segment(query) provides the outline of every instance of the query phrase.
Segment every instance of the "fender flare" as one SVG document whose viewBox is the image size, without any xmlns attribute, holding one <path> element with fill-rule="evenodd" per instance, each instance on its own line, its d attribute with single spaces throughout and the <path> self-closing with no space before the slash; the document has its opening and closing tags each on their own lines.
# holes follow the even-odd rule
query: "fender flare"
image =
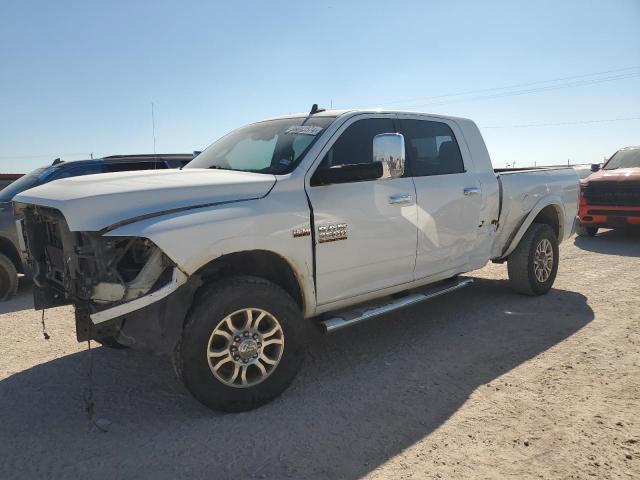
<svg viewBox="0 0 640 480">
<path fill-rule="evenodd" d="M 506 258 L 517 246 L 527 230 L 541 211 L 545 208 L 551 206 L 555 209 L 558 219 L 558 238 L 560 242 L 564 238 L 564 231 L 565 215 L 561 198 L 557 195 L 550 195 L 544 197 L 537 202 L 524 219 L 510 240 L 507 244 L 509 246 L 504 251 L 499 258 L 502 259 Z"/>
</svg>

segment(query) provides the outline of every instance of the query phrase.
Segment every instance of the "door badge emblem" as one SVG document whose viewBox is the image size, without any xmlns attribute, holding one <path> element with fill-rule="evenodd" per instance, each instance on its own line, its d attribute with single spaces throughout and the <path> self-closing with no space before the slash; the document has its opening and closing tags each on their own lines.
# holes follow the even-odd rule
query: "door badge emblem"
<svg viewBox="0 0 640 480">
<path fill-rule="evenodd" d="M 347 231 L 347 227 L 348 227 L 346 223 L 340 223 L 338 224 L 334 224 L 319 226 L 318 229 L 318 243 L 333 242 L 333 241 L 344 240 L 348 238 Z"/>
</svg>

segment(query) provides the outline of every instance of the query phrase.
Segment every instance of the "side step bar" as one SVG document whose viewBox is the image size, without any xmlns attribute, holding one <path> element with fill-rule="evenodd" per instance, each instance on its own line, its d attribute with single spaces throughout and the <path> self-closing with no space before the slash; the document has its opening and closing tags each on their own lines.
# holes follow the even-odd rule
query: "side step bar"
<svg viewBox="0 0 640 480">
<path fill-rule="evenodd" d="M 325 333 L 331 333 L 375 317 L 412 305 L 461 289 L 473 283 L 473 280 L 469 278 L 456 278 L 456 279 L 430 286 L 420 291 L 415 292 L 382 305 L 374 307 L 363 307 L 338 313 L 334 316 L 328 319 L 321 321 L 320 324 Z"/>
</svg>

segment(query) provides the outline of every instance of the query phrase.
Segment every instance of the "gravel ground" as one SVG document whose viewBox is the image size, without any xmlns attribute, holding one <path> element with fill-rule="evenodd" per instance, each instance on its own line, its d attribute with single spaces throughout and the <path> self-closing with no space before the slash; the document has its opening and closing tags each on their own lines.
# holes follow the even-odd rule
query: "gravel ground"
<svg viewBox="0 0 640 480">
<path fill-rule="evenodd" d="M 88 384 L 89 352 L 75 341 L 71 308 L 50 309 L 45 316 L 50 340 L 43 340 L 39 313 L 32 310 L 29 287 L 23 284 L 19 296 L 0 306 L 0 478 L 179 478 L 342 478 L 550 478 L 640 478 L 640 238 L 607 232 L 592 239 L 572 239 L 561 246 L 561 264 L 554 290 L 538 299 L 519 296 L 508 289 L 505 265 L 491 265 L 472 274 L 478 282 L 464 290 L 318 340 L 292 387 L 273 403 L 252 412 L 228 416 L 210 411 L 198 404 L 175 379 L 167 359 L 129 351 L 93 348 L 94 411 L 108 431 L 104 433 L 88 423 L 83 393 Z"/>
</svg>

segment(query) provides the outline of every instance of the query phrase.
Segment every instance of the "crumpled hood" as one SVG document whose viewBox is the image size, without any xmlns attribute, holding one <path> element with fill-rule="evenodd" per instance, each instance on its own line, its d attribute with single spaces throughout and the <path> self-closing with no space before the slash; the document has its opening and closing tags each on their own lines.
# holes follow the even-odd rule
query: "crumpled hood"
<svg viewBox="0 0 640 480">
<path fill-rule="evenodd" d="M 587 182 L 608 181 L 617 181 L 621 182 L 628 181 L 640 181 L 640 168 L 619 168 L 621 169 L 607 170 L 602 169 L 592 174 L 584 180 Z"/>
<path fill-rule="evenodd" d="M 268 194 L 276 181 L 274 175 L 232 171 L 190 168 L 181 170 L 152 170 L 108 173 L 60 179 L 31 189 L 21 193 L 14 198 L 14 202 L 32 204 L 54 208 L 62 212 L 71 231 L 96 231 L 143 216 L 158 214 L 178 209 L 202 206 L 227 202 L 261 198 Z"/>
</svg>

